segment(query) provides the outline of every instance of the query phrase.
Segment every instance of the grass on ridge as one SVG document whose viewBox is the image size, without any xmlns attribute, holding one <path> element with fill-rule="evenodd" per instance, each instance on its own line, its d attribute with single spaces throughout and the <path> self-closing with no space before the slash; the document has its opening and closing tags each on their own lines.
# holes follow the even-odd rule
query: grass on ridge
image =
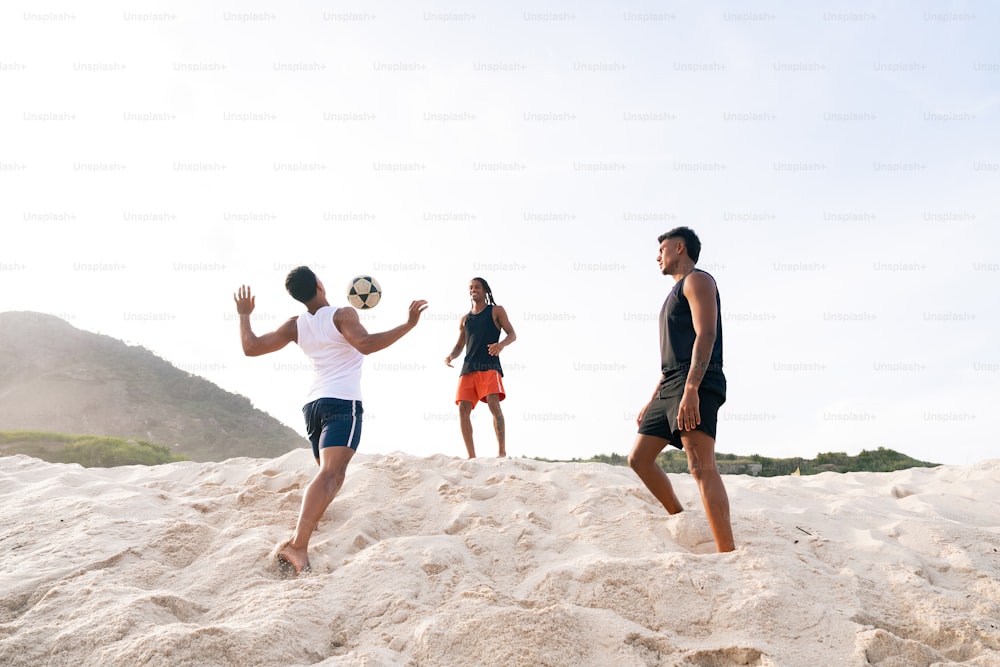
<svg viewBox="0 0 1000 667">
<path fill-rule="evenodd" d="M 941 464 L 920 461 L 890 449 L 880 447 L 875 450 L 862 450 L 856 457 L 840 452 L 819 453 L 813 460 L 799 457 L 789 458 L 772 458 L 755 454 L 747 456 L 717 452 L 716 459 L 723 474 L 753 474 L 759 464 L 758 476 L 775 476 L 793 474 L 797 469 L 802 476 L 826 472 L 886 472 L 915 467 L 934 467 Z M 666 473 L 688 473 L 686 453 L 669 446 L 657 458 L 657 462 Z M 614 465 L 627 465 L 627 456 L 618 454 L 599 454 L 586 459 L 573 458 L 569 462 L 599 462 Z M 550 459 L 535 458 L 544 461 L 554 461 Z"/>
<path fill-rule="evenodd" d="M 111 467 L 129 465 L 153 465 L 188 460 L 185 456 L 173 454 L 167 446 L 140 440 L 91 435 L 74 435 L 35 431 L 0 431 L 0 456 L 22 454 L 54 463 L 77 463 L 85 467 Z"/>
</svg>

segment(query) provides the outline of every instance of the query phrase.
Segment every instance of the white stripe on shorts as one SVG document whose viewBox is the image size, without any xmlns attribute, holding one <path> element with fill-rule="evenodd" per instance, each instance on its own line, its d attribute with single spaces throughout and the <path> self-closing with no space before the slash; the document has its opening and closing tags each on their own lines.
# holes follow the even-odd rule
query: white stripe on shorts
<svg viewBox="0 0 1000 667">
<path fill-rule="evenodd" d="M 357 400 L 351 400 L 352 410 L 352 424 L 346 446 L 351 447 L 356 426 L 357 421 L 356 408 Z"/>
</svg>

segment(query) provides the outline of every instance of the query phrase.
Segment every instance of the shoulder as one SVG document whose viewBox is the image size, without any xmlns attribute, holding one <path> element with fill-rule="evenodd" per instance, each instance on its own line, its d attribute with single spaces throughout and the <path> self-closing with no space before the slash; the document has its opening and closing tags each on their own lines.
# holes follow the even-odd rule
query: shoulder
<svg viewBox="0 0 1000 667">
<path fill-rule="evenodd" d="M 357 311 L 351 307 L 338 307 L 333 314 L 333 320 L 335 324 L 343 322 L 359 321 L 359 317 Z"/>
<path fill-rule="evenodd" d="M 683 292 L 687 297 L 696 296 L 703 296 L 714 295 L 717 288 L 714 278 L 709 274 L 700 270 L 695 270 L 684 278 Z"/>
<path fill-rule="evenodd" d="M 696 269 L 685 278 L 685 289 L 689 286 L 696 288 L 704 288 L 706 287 L 714 289 L 716 285 L 714 278 L 708 273 L 704 271 Z"/>
</svg>

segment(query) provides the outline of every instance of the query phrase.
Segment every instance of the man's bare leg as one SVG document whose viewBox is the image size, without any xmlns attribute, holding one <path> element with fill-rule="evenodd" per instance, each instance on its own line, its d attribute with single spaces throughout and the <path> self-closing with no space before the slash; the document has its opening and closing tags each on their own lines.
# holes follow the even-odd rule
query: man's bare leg
<svg viewBox="0 0 1000 667">
<path fill-rule="evenodd" d="M 673 491 L 671 483 L 664 472 L 656 463 L 656 457 L 664 448 L 668 444 L 667 440 L 653 436 L 640 434 L 636 438 L 633 448 L 628 458 L 629 466 L 634 470 L 645 485 L 670 514 L 676 514 L 682 511 L 683 507 Z"/>
<path fill-rule="evenodd" d="M 715 439 L 702 431 L 683 431 L 680 436 L 687 454 L 689 470 L 699 487 L 704 507 L 717 548 L 718 552 L 727 552 L 735 550 L 735 545 L 732 530 L 728 497 L 715 459 Z"/>
<path fill-rule="evenodd" d="M 320 450 L 320 469 L 307 487 L 304 495 L 296 528 L 292 538 L 278 553 L 278 557 L 290 563 L 297 574 L 309 567 L 308 546 L 311 537 L 324 513 L 344 483 L 347 467 L 354 454 L 354 450 L 346 446 L 325 447 Z"/>
<path fill-rule="evenodd" d="M 498 457 L 506 457 L 505 440 L 505 423 L 503 414 L 501 409 L 499 395 L 497 394 L 491 394 L 487 396 L 487 403 L 493 417 L 494 427 L 498 443 Z"/>
<path fill-rule="evenodd" d="M 471 419 L 471 413 L 474 405 L 471 402 L 462 400 L 459 404 L 460 423 L 462 436 L 466 446 L 469 459 L 476 458 L 473 439 L 473 433 Z"/>
</svg>

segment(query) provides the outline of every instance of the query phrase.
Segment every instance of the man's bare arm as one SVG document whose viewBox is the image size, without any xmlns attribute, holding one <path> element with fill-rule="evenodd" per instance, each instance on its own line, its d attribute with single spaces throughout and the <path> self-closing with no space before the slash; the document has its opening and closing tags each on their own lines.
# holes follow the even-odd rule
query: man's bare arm
<svg viewBox="0 0 1000 667">
<path fill-rule="evenodd" d="M 517 336 L 505 310 L 502 306 L 495 306 L 493 310 L 494 321 L 506 334 L 505 338 L 501 341 L 488 345 L 488 353 L 496 357 L 507 346 L 516 340 Z"/>
<path fill-rule="evenodd" d="M 691 389 L 697 391 L 710 364 L 712 351 L 717 334 L 716 327 L 718 313 L 716 299 L 716 285 L 709 275 L 696 271 L 688 276 L 684 286 L 684 294 L 690 304 L 693 325 L 696 336 L 692 352 L 691 366 L 686 381 L 685 390 Z"/>
<path fill-rule="evenodd" d="M 446 365 L 452 367 L 451 361 L 457 358 L 461 353 L 466 343 L 466 337 L 465 324 L 467 315 L 461 318 L 459 326 L 460 331 L 458 339 L 456 344 L 451 352 L 445 360 Z"/>
<path fill-rule="evenodd" d="M 250 316 L 255 306 L 255 299 L 249 287 L 244 285 L 233 295 L 239 317 L 241 342 L 245 356 L 258 356 L 276 351 L 297 340 L 297 332 L 296 317 L 291 318 L 274 331 L 258 336 L 254 334 L 250 321 Z"/>
<path fill-rule="evenodd" d="M 341 308 L 336 311 L 333 320 L 335 325 L 348 342 L 364 355 L 379 351 L 393 344 L 414 328 L 418 322 L 421 314 L 427 307 L 425 300 L 412 301 L 409 309 L 407 322 L 387 331 L 375 333 L 369 333 L 361 323 L 357 313 L 353 308 Z"/>
</svg>

